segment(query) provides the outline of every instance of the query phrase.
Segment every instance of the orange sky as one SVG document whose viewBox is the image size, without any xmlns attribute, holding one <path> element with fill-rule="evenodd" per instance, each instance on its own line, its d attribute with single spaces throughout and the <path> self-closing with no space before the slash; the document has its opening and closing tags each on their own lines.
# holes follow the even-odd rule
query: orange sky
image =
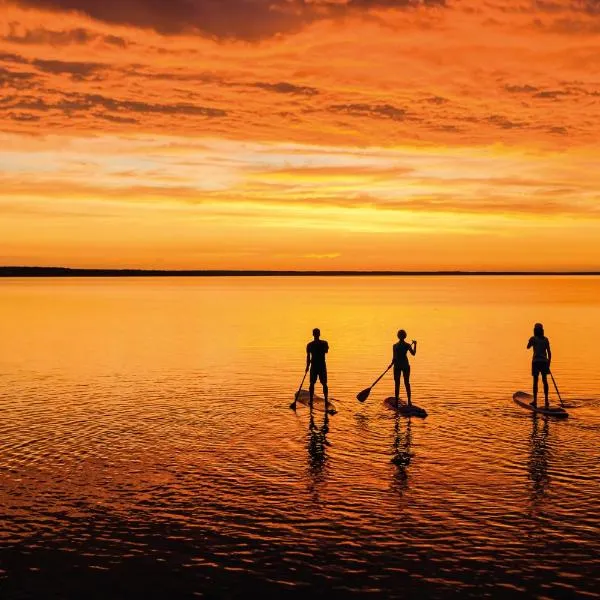
<svg viewBox="0 0 600 600">
<path fill-rule="evenodd" d="M 176 0 L 159 4 L 140 0 L 33 0 L 0 2 L 0 264 L 90 267 L 360 269 L 600 269 L 600 0 L 312 0 L 220 0 Z"/>
</svg>

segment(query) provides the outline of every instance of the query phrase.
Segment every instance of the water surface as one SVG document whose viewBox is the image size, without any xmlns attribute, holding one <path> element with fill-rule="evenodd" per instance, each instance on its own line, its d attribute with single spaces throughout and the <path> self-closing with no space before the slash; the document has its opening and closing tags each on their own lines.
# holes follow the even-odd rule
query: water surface
<svg viewBox="0 0 600 600">
<path fill-rule="evenodd" d="M 600 432 L 600 277 L 485 277 L 291 278 L 143 279 L 0 279 L 0 522 L 0 590 L 3 598 L 246 597 L 250 594 L 459 598 L 478 597 L 599 598 Z M 534 417 L 511 402 L 512 392 L 530 387 L 530 357 L 525 347 L 535 321 L 543 321 L 552 345 L 554 375 L 565 399 L 576 405 L 567 421 Z M 412 362 L 413 400 L 430 412 L 426 420 L 398 417 L 381 403 L 394 390 L 391 375 L 383 379 L 363 406 L 354 397 L 388 366 L 396 331 L 402 326 L 419 345 Z M 304 371 L 304 348 L 315 325 L 331 346 L 328 362 L 331 393 L 340 413 L 330 418 L 302 407 L 295 413 L 287 409 Z"/>
</svg>

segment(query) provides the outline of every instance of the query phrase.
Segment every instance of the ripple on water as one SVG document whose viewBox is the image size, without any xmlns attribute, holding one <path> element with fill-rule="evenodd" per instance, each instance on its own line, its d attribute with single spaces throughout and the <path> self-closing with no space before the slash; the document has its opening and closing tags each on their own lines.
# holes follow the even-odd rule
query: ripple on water
<svg viewBox="0 0 600 600">
<path fill-rule="evenodd" d="M 383 597 L 598 597 L 600 486 L 600 464 L 597 459 L 600 402 L 584 391 L 597 383 L 588 369 L 564 368 L 560 380 L 579 390 L 565 422 L 533 416 L 515 407 L 510 395 L 524 385 L 513 362 L 498 375 L 480 353 L 479 333 L 487 321 L 466 292 L 459 307 L 439 304 L 439 311 L 452 310 L 452 319 L 418 316 L 429 300 L 402 287 L 403 298 L 416 295 L 404 308 L 438 351 L 454 335 L 461 335 L 464 366 L 451 352 L 442 358 L 423 344 L 413 362 L 414 395 L 430 415 L 424 419 L 398 417 L 382 403 L 391 392 L 389 378 L 382 381 L 363 405 L 355 400 L 356 392 L 372 381 L 389 355 L 369 340 L 397 321 L 397 307 L 385 285 L 376 296 L 362 296 L 351 289 L 328 290 L 326 314 L 309 316 L 327 321 L 334 332 L 329 373 L 339 411 L 333 418 L 301 407 L 294 413 L 288 407 L 302 375 L 304 338 L 290 349 L 287 332 L 263 319 L 265 306 L 288 325 L 296 317 L 285 308 L 299 293 L 305 308 L 312 306 L 312 296 L 297 289 L 263 296 L 257 305 L 237 301 L 230 322 L 214 323 L 196 310 L 211 290 L 190 288 L 181 297 L 171 289 L 169 298 L 194 326 L 158 328 L 144 346 L 137 345 L 151 319 L 160 319 L 139 296 L 120 320 L 129 328 L 123 338 L 98 331 L 86 344 L 100 344 L 88 362 L 64 342 L 65 356 L 51 359 L 59 362 L 0 374 L 0 519 L 0 583 L 7 598 L 33 597 L 63 581 L 62 597 L 122 597 L 214 595 L 305 593 L 373 594 Z M 508 344 L 522 329 L 521 306 L 500 315 L 507 329 L 496 350 L 507 362 L 514 351 Z M 369 316 L 367 330 L 347 316 L 355 311 Z M 231 289 L 218 299 L 260 292 Z M 366 339 L 359 358 L 354 337 Z M 367 310 L 377 301 L 381 311 Z M 456 289 L 447 296 L 456 302 Z"/>
</svg>

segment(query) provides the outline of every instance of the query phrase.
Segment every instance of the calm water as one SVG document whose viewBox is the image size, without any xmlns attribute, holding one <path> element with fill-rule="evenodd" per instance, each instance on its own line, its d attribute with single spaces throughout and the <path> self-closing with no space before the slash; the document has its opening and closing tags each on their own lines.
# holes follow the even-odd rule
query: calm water
<svg viewBox="0 0 600 600">
<path fill-rule="evenodd" d="M 600 278 L 296 278 L 0 280 L 0 597 L 5 598 L 73 598 L 226 597 L 312 595 L 417 598 L 479 597 L 598 598 L 600 586 Z M 565 401 L 575 404 L 567 421 L 533 417 L 511 401 L 513 391 L 530 388 L 530 357 L 525 348 L 534 321 L 543 321 L 553 349 L 553 370 Z M 380 382 L 364 405 L 355 400 L 356 393 L 371 383 L 389 363 L 396 330 L 401 327 L 420 343 L 412 364 L 413 400 L 430 412 L 427 420 L 398 418 L 381 403 L 394 390 L 391 375 Z M 304 371 L 305 346 L 315 325 L 329 342 L 330 393 L 337 401 L 339 413 L 327 419 L 302 407 L 295 413 L 287 409 Z"/>
</svg>

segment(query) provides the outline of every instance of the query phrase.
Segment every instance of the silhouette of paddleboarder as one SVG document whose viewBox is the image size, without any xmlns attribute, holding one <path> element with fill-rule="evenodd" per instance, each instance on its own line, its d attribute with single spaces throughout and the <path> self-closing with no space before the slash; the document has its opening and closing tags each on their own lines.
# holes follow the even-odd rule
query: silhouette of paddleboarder
<svg viewBox="0 0 600 600">
<path fill-rule="evenodd" d="M 544 334 L 544 329 L 541 323 L 534 324 L 533 336 L 528 340 L 527 349 L 533 348 L 532 365 L 533 389 L 533 400 L 530 404 L 537 409 L 538 382 L 540 373 L 542 377 L 545 401 L 545 408 L 549 409 L 548 392 L 548 385 L 547 376 L 550 372 L 551 354 L 550 344 L 548 339 Z"/>
<path fill-rule="evenodd" d="M 325 401 L 325 409 L 327 412 L 328 398 L 327 372 L 325 356 L 328 352 L 329 348 L 328 342 L 320 339 L 320 330 L 316 328 L 312 331 L 314 340 L 308 343 L 306 349 L 307 354 L 306 371 L 310 371 L 310 381 L 309 390 L 310 406 L 313 407 L 314 389 L 317 379 L 321 382 Z"/>
<path fill-rule="evenodd" d="M 393 345 L 393 357 L 390 366 L 394 366 L 395 397 L 396 409 L 399 403 L 400 377 L 402 374 L 406 391 L 408 406 L 412 406 L 411 401 L 410 370 L 410 365 L 408 359 L 408 353 L 414 356 L 416 354 L 417 346 L 416 340 L 412 340 L 410 344 L 405 341 L 407 336 L 406 330 L 400 329 L 397 334 L 399 341 Z"/>
</svg>

